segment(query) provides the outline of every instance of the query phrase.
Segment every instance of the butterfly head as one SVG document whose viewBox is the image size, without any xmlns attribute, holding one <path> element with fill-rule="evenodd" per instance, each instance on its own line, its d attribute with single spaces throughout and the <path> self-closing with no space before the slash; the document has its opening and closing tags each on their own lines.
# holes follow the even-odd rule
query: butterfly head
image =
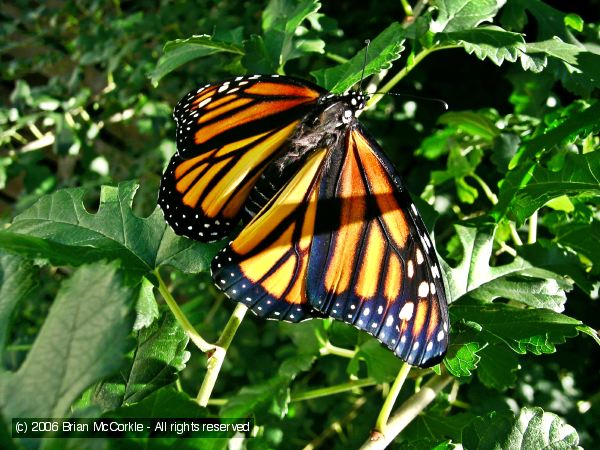
<svg viewBox="0 0 600 450">
<path fill-rule="evenodd" d="M 357 91 L 348 91 L 341 95 L 329 94 L 323 96 L 320 100 L 324 108 L 323 111 L 328 117 L 328 122 L 336 124 L 336 128 L 344 127 L 353 122 L 360 112 L 365 107 L 366 99 L 365 95 L 361 92 Z"/>
<path fill-rule="evenodd" d="M 352 119 L 352 117 L 357 117 L 359 112 L 364 109 L 366 100 L 365 96 L 362 92 L 356 91 L 349 91 L 340 96 L 340 99 L 345 103 L 348 108 L 344 111 L 344 115 L 342 118 L 343 123 L 349 123 Z"/>
</svg>

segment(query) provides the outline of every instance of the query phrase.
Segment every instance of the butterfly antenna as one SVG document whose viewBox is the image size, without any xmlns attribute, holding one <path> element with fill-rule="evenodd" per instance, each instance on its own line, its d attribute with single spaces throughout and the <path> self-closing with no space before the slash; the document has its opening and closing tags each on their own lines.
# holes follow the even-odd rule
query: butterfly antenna
<svg viewBox="0 0 600 450">
<path fill-rule="evenodd" d="M 448 110 L 449 106 L 447 102 L 441 99 L 410 94 L 405 94 L 390 92 L 386 92 L 388 93 L 379 93 L 379 94 L 390 95 L 405 97 L 422 100 L 437 102 L 442 104 L 444 108 L 444 110 Z M 373 93 L 378 94 L 378 92 Z"/>
<path fill-rule="evenodd" d="M 362 70 L 359 86 L 359 92 L 362 92 L 362 83 L 364 79 L 365 70 L 367 62 L 367 56 L 370 43 L 370 39 L 366 39 L 364 42 L 366 45 Z"/>
</svg>

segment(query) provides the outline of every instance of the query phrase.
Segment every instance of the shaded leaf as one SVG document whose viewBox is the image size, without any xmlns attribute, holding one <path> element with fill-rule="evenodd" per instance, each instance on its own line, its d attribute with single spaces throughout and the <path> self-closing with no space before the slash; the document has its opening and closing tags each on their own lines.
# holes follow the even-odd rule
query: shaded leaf
<svg viewBox="0 0 600 450">
<path fill-rule="evenodd" d="M 243 418 L 251 416 L 259 417 L 259 422 L 263 422 L 270 414 L 280 419 L 286 416 L 290 399 L 289 385 L 290 381 L 289 377 L 278 376 L 256 385 L 243 387 L 233 396 L 229 400 L 221 409 L 220 414 L 223 417 L 228 417 Z"/>
<path fill-rule="evenodd" d="M 114 266 L 95 264 L 81 267 L 63 284 L 33 345 L 21 367 L 15 373 L 4 373 L 0 379 L 0 402 L 6 417 L 62 417 L 73 402 L 86 387 L 117 370 L 121 366 L 124 355 L 132 342 L 128 337 L 133 323 L 131 309 L 135 294 L 135 290 L 123 286 L 121 275 Z"/>
<path fill-rule="evenodd" d="M 545 66 L 545 59 L 533 58 L 525 52 L 527 48 L 523 36 L 518 33 L 509 32 L 499 27 L 493 26 L 489 26 L 466 30 L 446 33 L 441 33 L 437 36 L 440 45 L 454 45 L 462 47 L 470 54 L 474 54 L 478 59 L 483 60 L 488 59 L 498 66 L 502 65 L 505 61 L 514 62 L 521 58 L 522 65 L 525 70 L 531 70 L 534 72 L 541 72 Z"/>
<path fill-rule="evenodd" d="M 537 165 L 530 170 L 523 178 L 518 186 L 514 186 L 515 177 L 507 177 L 501 192 L 513 192 L 512 198 L 509 202 L 508 211 L 521 223 L 550 200 L 564 195 L 589 194 L 600 196 L 600 152 L 593 152 L 581 155 L 569 153 L 565 156 L 564 163 L 560 170 L 554 170 Z"/>
<path fill-rule="evenodd" d="M 137 342 L 132 354 L 125 368 L 121 369 L 119 375 L 103 382 L 95 388 L 92 398 L 92 403 L 101 405 L 103 411 L 138 402 L 159 389 L 171 383 L 175 380 L 177 372 L 183 370 L 190 354 L 185 349 L 188 342 L 188 336 L 179 325 L 172 314 L 168 313 L 163 318 L 137 333 Z"/>
<path fill-rule="evenodd" d="M 288 0 L 271 0 L 265 9 L 262 16 L 262 26 L 264 34 L 264 47 L 275 72 L 282 68 L 288 60 L 301 56 L 303 52 L 314 51 L 323 53 L 324 42 L 320 40 L 314 40 L 310 45 L 307 41 L 296 39 L 296 33 L 298 28 L 305 20 L 318 19 L 317 12 L 322 4 L 316 0 L 302 0 L 297 2 Z M 246 57 L 244 61 L 249 62 L 250 57 Z"/>
<path fill-rule="evenodd" d="M 566 223 L 555 226 L 553 230 L 556 235 L 556 241 L 576 251 L 578 254 L 586 256 L 593 264 L 596 271 L 600 268 L 600 221 L 592 219 L 591 223 Z"/>
<path fill-rule="evenodd" d="M 14 310 L 21 301 L 29 297 L 32 292 L 37 286 L 37 271 L 32 263 L 14 255 L 0 254 L 0 352 L 3 351 L 6 343 L 7 333 L 9 332 Z M 0 364 L 0 370 L 4 369 Z"/>
<path fill-rule="evenodd" d="M 403 363 L 402 361 L 375 339 L 369 339 L 361 345 L 349 364 L 348 368 L 348 372 L 357 376 L 358 372 L 359 361 L 362 360 L 366 363 L 368 377 L 372 378 L 379 383 L 388 382 L 396 377 Z"/>
<path fill-rule="evenodd" d="M 136 318 L 133 327 L 134 331 L 138 331 L 151 325 L 159 316 L 159 309 L 153 292 L 154 288 L 153 284 L 145 277 L 142 279 L 138 299 L 136 303 Z"/>
<path fill-rule="evenodd" d="M 479 361 L 477 373 L 479 380 L 486 386 L 501 391 L 514 386 L 517 380 L 516 371 L 520 368 L 518 358 L 512 350 L 504 345 L 500 344 L 489 345 L 482 349 L 479 353 L 481 360 Z"/>
</svg>

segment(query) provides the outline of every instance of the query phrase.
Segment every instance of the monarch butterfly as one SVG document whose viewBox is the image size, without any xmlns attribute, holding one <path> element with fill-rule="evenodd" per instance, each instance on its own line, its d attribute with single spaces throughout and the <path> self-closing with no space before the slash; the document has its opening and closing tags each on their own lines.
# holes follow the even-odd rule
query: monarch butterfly
<svg viewBox="0 0 600 450">
<path fill-rule="evenodd" d="M 158 201 L 170 226 L 179 234 L 201 241 L 213 241 L 226 237 L 243 218 L 246 227 L 214 258 L 211 266 L 214 282 L 230 299 L 244 304 L 260 317 L 294 322 L 328 316 L 349 323 L 377 338 L 409 364 L 427 368 L 442 360 L 448 345 L 448 311 L 443 279 L 431 238 L 393 165 L 355 117 L 365 104 L 365 96 L 357 91 L 335 96 L 314 84 L 289 77 L 254 75 L 211 84 L 188 93 L 175 107 L 177 153 L 173 156 L 161 180 Z"/>
</svg>

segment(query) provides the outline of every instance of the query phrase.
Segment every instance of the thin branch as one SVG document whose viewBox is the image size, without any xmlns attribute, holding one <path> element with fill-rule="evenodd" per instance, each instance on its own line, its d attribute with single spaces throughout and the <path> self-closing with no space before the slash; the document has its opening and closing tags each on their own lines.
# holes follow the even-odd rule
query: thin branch
<svg viewBox="0 0 600 450">
<path fill-rule="evenodd" d="M 162 278 L 158 269 L 154 271 L 159 283 L 159 290 L 167 305 L 180 325 L 188 335 L 190 339 L 204 354 L 215 349 L 215 346 L 209 343 L 201 337 L 201 336 L 189 321 L 183 312 L 179 307 Z"/>
<path fill-rule="evenodd" d="M 382 407 L 379 415 L 376 421 L 374 432 L 379 433 L 384 433 L 391 411 L 412 366 L 404 362 L 390 390 Z"/>
<path fill-rule="evenodd" d="M 509 222 L 509 227 L 512 239 L 516 246 L 521 246 L 524 244 L 523 243 L 519 235 L 514 222 Z"/>
<path fill-rule="evenodd" d="M 380 434 L 377 440 L 367 440 L 360 449 L 363 450 L 384 450 L 406 426 L 422 411 L 434 400 L 438 393 L 444 389 L 453 379 L 449 374 L 445 373 L 440 376 L 435 376 L 422 386 L 421 390 L 412 396 L 398 408 L 397 412 L 392 416 L 385 429 L 385 434 Z"/>
<path fill-rule="evenodd" d="M 407 0 L 401 0 L 401 2 L 404 12 L 407 17 L 413 17 L 414 14 L 411 6 L 408 2 Z"/>
<path fill-rule="evenodd" d="M 320 354 L 324 356 L 327 355 L 335 355 L 351 359 L 355 356 L 357 350 L 351 350 L 335 346 L 328 341 L 326 341 L 324 345 L 320 350 Z"/>
<path fill-rule="evenodd" d="M 292 394 L 291 397 L 291 401 L 300 401 L 323 397 L 345 392 L 358 388 L 372 386 L 377 384 L 377 382 L 371 378 L 365 378 L 367 379 L 349 381 L 349 382 L 323 388 L 314 389 Z"/>
<path fill-rule="evenodd" d="M 214 352 L 211 353 L 207 362 L 207 372 L 197 396 L 197 401 L 200 406 L 205 406 L 207 405 L 215 385 L 228 349 L 233 339 L 238 328 L 243 320 L 248 308 L 242 304 L 237 305 L 216 344 L 214 347 Z"/>
<path fill-rule="evenodd" d="M 489 201 L 494 205 L 498 204 L 498 199 L 494 192 L 493 192 L 484 180 L 475 173 L 473 172 L 470 176 L 477 181 L 480 186 L 484 192 Z"/>
<path fill-rule="evenodd" d="M 536 242 L 537 238 L 537 232 L 538 214 L 537 210 L 530 216 L 529 220 L 528 229 L 528 236 L 527 243 L 529 244 L 533 244 Z"/>
<path fill-rule="evenodd" d="M 350 411 L 341 419 L 333 422 L 330 426 L 303 448 L 303 450 L 313 450 L 319 447 L 328 439 L 338 432 L 345 424 L 353 421 L 358 415 L 359 410 L 368 400 L 364 397 L 359 397 L 354 403 Z"/>
</svg>

